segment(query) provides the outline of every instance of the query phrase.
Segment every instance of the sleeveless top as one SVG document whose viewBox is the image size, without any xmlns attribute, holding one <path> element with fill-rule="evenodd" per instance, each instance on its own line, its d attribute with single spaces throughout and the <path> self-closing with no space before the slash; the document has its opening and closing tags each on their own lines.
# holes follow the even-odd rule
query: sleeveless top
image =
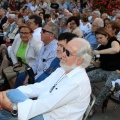
<svg viewBox="0 0 120 120">
<path fill-rule="evenodd" d="M 100 68 L 107 71 L 114 71 L 118 69 L 120 70 L 120 51 L 119 53 L 113 54 L 100 54 L 100 58 L 99 59 L 101 63 L 100 64 Z M 120 43 L 115 37 L 111 37 L 108 41 L 108 43 L 104 46 L 105 45 L 100 45 L 98 48 L 98 50 L 102 50 L 106 49 L 111 48 L 111 44 L 113 41 L 117 41 L 120 45 Z"/>
</svg>

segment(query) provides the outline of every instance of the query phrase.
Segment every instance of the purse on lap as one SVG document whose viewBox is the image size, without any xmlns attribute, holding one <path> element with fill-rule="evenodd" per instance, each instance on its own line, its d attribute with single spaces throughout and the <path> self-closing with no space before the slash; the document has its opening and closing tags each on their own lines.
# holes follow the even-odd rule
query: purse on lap
<svg viewBox="0 0 120 120">
<path fill-rule="evenodd" d="M 10 66 L 4 69 L 3 70 L 3 75 L 5 78 L 6 79 L 9 81 L 10 80 L 15 77 L 20 73 L 25 72 L 26 67 L 23 63 L 22 65 L 16 66 L 17 67 Z"/>
</svg>

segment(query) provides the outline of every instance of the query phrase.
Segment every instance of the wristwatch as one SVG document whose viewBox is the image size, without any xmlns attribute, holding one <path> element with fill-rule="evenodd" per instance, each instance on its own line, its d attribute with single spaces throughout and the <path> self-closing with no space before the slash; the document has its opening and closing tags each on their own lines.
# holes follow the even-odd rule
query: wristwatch
<svg viewBox="0 0 120 120">
<path fill-rule="evenodd" d="M 17 117 L 18 113 L 18 109 L 17 104 L 14 103 L 13 106 L 11 113 L 13 117 Z"/>
</svg>

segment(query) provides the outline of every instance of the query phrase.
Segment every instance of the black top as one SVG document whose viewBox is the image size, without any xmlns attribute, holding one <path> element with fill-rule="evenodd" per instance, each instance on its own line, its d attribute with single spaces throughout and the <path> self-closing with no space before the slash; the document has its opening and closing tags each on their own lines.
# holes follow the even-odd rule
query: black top
<svg viewBox="0 0 120 120">
<path fill-rule="evenodd" d="M 58 9 L 59 8 L 59 4 L 57 3 L 51 3 L 50 7 L 54 9 Z"/>
<path fill-rule="evenodd" d="M 99 60 L 101 61 L 100 66 L 101 69 L 109 71 L 113 71 L 119 69 L 120 71 L 120 51 L 119 53 L 113 54 L 100 54 L 100 56 Z M 111 44 L 113 41 L 117 41 L 120 45 L 120 43 L 115 37 L 111 37 L 108 41 L 108 43 L 104 46 L 105 45 L 100 45 L 98 48 L 98 50 L 102 50 L 106 49 L 111 48 Z"/>
</svg>

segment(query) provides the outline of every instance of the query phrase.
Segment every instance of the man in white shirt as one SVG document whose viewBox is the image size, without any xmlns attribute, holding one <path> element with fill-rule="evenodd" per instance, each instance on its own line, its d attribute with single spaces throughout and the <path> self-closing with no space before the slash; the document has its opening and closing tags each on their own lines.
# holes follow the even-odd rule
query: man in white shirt
<svg viewBox="0 0 120 120">
<path fill-rule="evenodd" d="M 42 82 L 31 85 L 18 87 L 18 88 L 13 90 L 2 92 L 0 94 L 0 108 L 5 110 L 0 110 L 0 119 L 8 120 L 18 120 L 16 119 L 23 120 L 54 120 L 82 120 L 83 115 L 85 112 L 89 104 L 90 99 L 91 89 L 89 79 L 86 73 L 85 68 L 89 65 L 91 58 L 91 48 L 89 43 L 85 40 L 81 38 L 74 38 L 74 39 L 67 43 L 66 48 L 65 46 L 64 51 L 62 54 L 62 58 L 60 63 L 61 67 L 59 68 L 48 77 Z M 10 102 L 11 98 L 8 99 L 8 93 L 9 93 L 18 101 L 22 98 L 21 102 Z M 14 93 L 16 93 L 15 92 L 19 94 L 20 95 L 17 99 Z M 34 98 L 37 97 L 37 99 L 33 100 L 29 98 Z M 11 117 L 17 115 L 18 112 L 18 118 L 16 117 Z"/>
<path fill-rule="evenodd" d="M 45 10 L 49 9 L 48 8 L 48 4 L 45 0 L 41 0 L 41 4 L 39 4 L 40 8 L 44 9 Z"/>
<path fill-rule="evenodd" d="M 31 15 L 29 18 L 29 19 L 28 23 L 31 28 L 33 31 L 33 36 L 37 38 L 39 42 L 40 40 L 41 42 L 41 35 L 42 25 L 42 21 L 41 17 L 40 17 L 37 15 Z"/>
</svg>

